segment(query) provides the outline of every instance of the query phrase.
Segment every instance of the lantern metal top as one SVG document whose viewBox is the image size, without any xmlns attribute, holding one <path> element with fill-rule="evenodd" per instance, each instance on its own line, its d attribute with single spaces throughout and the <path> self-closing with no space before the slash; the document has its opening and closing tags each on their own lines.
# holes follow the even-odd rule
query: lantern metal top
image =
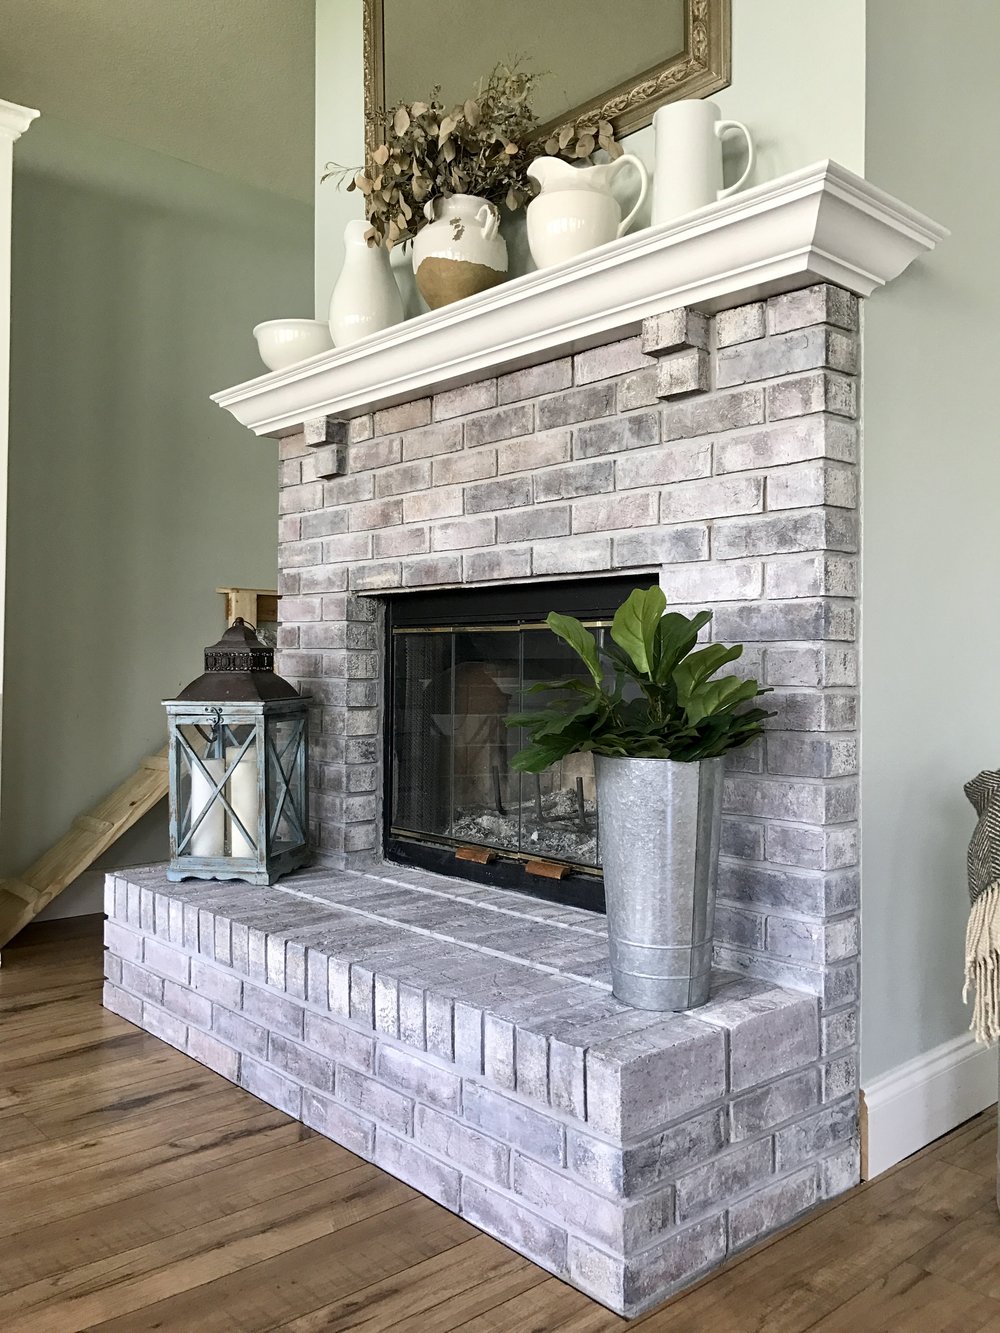
<svg viewBox="0 0 1000 1333">
<path fill-rule="evenodd" d="M 298 693 L 292 685 L 274 672 L 274 651 L 258 637 L 254 628 L 246 623 L 242 617 L 237 617 L 218 642 L 204 649 L 205 672 L 181 691 L 175 702 L 191 702 L 252 703 L 299 698 Z"/>
</svg>

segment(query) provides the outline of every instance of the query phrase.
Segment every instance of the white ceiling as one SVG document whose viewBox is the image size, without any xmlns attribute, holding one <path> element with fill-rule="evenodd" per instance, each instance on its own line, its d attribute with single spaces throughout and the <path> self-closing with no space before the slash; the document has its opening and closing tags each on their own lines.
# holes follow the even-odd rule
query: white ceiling
<svg viewBox="0 0 1000 1333">
<path fill-rule="evenodd" d="M 0 0 L 0 98 L 34 107 L 45 113 L 289 196 L 313 200 L 314 0 Z"/>
</svg>

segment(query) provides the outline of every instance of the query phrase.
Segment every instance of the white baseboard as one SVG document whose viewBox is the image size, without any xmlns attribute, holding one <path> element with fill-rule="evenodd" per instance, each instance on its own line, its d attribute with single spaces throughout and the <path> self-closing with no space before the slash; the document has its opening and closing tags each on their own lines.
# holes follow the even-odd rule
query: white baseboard
<svg viewBox="0 0 1000 1333">
<path fill-rule="evenodd" d="M 950 1040 L 870 1081 L 863 1089 L 867 1126 L 867 1142 L 863 1157 L 863 1178 L 871 1179 L 996 1102 L 998 1095 L 997 1050 L 977 1044 L 970 1032 Z"/>
</svg>

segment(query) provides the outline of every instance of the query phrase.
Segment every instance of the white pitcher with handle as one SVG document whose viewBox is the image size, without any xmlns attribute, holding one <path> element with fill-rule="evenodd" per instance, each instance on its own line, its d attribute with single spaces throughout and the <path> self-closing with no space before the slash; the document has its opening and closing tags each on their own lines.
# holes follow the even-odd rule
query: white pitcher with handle
<svg viewBox="0 0 1000 1333">
<path fill-rule="evenodd" d="M 539 185 L 541 193 L 529 203 L 527 210 L 527 238 L 532 257 L 539 269 L 577 257 L 595 247 L 623 236 L 633 221 L 647 194 L 648 180 L 646 169 L 637 156 L 625 154 L 611 162 L 587 167 L 578 166 L 553 156 L 537 157 L 527 168 L 527 175 Z M 639 179 L 639 192 L 635 204 L 623 219 L 621 206 L 612 192 L 612 184 L 618 173 L 631 168 Z"/>
<path fill-rule="evenodd" d="M 717 104 L 706 99 L 687 99 L 660 107 L 653 116 L 655 139 L 655 162 L 652 203 L 652 224 L 664 223 L 732 194 L 744 185 L 753 169 L 755 156 L 752 138 L 746 126 L 739 121 L 722 119 Z M 737 181 L 728 187 L 723 184 L 722 137 L 733 129 L 743 134 L 747 148 L 747 161 L 745 169 Z"/>
</svg>

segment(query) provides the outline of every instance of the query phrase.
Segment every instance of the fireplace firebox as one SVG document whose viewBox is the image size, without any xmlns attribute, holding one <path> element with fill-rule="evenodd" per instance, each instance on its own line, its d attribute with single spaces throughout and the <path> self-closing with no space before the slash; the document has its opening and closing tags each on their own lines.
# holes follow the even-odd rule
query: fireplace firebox
<svg viewBox="0 0 1000 1333">
<path fill-rule="evenodd" d="M 581 673 L 580 661 L 544 624 L 552 608 L 578 617 L 600 637 L 607 633 L 615 609 L 642 580 L 631 577 L 429 593 L 388 599 L 388 686 L 386 742 L 385 851 L 387 858 L 588 908 L 604 911 L 599 820 L 592 757 L 577 754 L 539 775 L 517 773 L 510 761 L 526 740 L 524 731 L 504 725 L 509 714 L 544 706 L 545 695 L 526 693 L 531 685 Z"/>
</svg>

